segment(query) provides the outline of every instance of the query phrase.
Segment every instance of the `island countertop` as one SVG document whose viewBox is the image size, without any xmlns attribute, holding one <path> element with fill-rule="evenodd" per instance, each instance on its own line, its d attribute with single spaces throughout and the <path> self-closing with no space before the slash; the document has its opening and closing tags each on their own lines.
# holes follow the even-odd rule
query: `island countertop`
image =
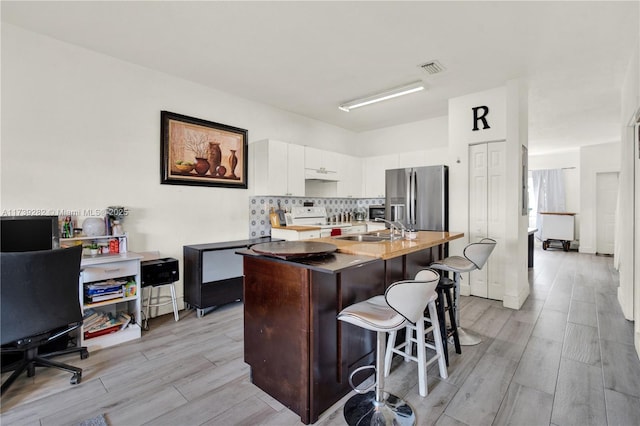
<svg viewBox="0 0 640 426">
<path fill-rule="evenodd" d="M 363 242 L 353 241 L 332 237 L 328 237 L 313 239 L 312 241 L 324 242 L 336 245 L 338 253 L 375 257 L 385 260 L 412 253 L 433 247 L 439 246 L 453 240 L 464 237 L 464 233 L 458 232 L 422 231 L 418 231 L 415 239 L 411 240 L 403 239 L 399 239 L 392 241 L 370 242 Z"/>
</svg>

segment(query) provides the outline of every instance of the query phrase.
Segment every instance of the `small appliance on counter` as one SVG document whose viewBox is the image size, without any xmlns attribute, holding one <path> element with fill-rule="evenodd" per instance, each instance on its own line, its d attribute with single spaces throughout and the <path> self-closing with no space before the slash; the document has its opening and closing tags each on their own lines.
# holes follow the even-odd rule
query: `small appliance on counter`
<svg viewBox="0 0 640 426">
<path fill-rule="evenodd" d="M 385 206 L 383 205 L 373 205 L 369 207 L 369 214 L 368 219 L 372 221 L 378 218 L 384 219 L 385 217 Z"/>
</svg>

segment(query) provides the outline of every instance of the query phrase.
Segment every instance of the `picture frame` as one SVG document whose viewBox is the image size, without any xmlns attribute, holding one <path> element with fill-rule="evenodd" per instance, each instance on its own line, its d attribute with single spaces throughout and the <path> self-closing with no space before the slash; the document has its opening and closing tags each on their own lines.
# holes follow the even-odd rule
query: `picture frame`
<svg viewBox="0 0 640 426">
<path fill-rule="evenodd" d="M 227 125 L 166 111 L 161 111 L 161 184 L 187 185 L 238 188 L 247 189 L 248 153 L 247 130 Z"/>
</svg>

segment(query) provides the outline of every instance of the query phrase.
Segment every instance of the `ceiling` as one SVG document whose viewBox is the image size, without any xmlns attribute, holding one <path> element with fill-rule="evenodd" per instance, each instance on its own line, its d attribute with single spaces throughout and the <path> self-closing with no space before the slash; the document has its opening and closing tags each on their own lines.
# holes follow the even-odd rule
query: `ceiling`
<svg viewBox="0 0 640 426">
<path fill-rule="evenodd" d="M 326 1 L 269 2 L 159 1 L 62 2 L 2 1 L 1 17 L 3 21 L 80 46 L 246 98 L 358 132 L 447 115 L 447 99 L 500 86 L 510 79 L 524 78 L 529 86 L 529 149 L 534 154 L 620 140 L 621 88 L 624 74 L 639 37 L 639 6 L 637 1 L 537 2 L 445 2 L 425 1 L 395 2 L 369 1 L 344 2 Z M 421 79 L 429 86 L 425 91 L 347 112 L 340 111 L 337 106 L 346 101 Z M 430 76 L 417 66 L 435 58 L 446 68 L 442 74 Z"/>
</svg>

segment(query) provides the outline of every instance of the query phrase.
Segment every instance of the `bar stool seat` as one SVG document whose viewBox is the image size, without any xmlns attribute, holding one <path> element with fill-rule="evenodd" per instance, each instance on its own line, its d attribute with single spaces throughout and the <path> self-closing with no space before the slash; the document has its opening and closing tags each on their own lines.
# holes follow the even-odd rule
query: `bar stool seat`
<svg viewBox="0 0 640 426">
<path fill-rule="evenodd" d="M 421 319 L 439 279 L 439 273 L 428 269 L 420 276 L 421 280 L 409 280 L 397 281 L 390 285 L 383 296 L 376 296 L 364 301 L 356 303 L 343 309 L 338 315 L 338 320 L 369 330 L 376 332 L 376 365 L 360 367 L 352 372 L 348 380 L 357 394 L 347 401 L 344 408 L 345 419 L 349 425 L 416 425 L 414 410 L 405 401 L 389 393 L 385 398 L 384 378 L 385 339 L 387 332 L 396 331 L 410 323 L 415 324 Z M 353 377 L 358 371 L 375 368 L 375 383 L 364 390 L 353 385 Z M 370 391 L 373 387 L 376 391 Z"/>
</svg>

